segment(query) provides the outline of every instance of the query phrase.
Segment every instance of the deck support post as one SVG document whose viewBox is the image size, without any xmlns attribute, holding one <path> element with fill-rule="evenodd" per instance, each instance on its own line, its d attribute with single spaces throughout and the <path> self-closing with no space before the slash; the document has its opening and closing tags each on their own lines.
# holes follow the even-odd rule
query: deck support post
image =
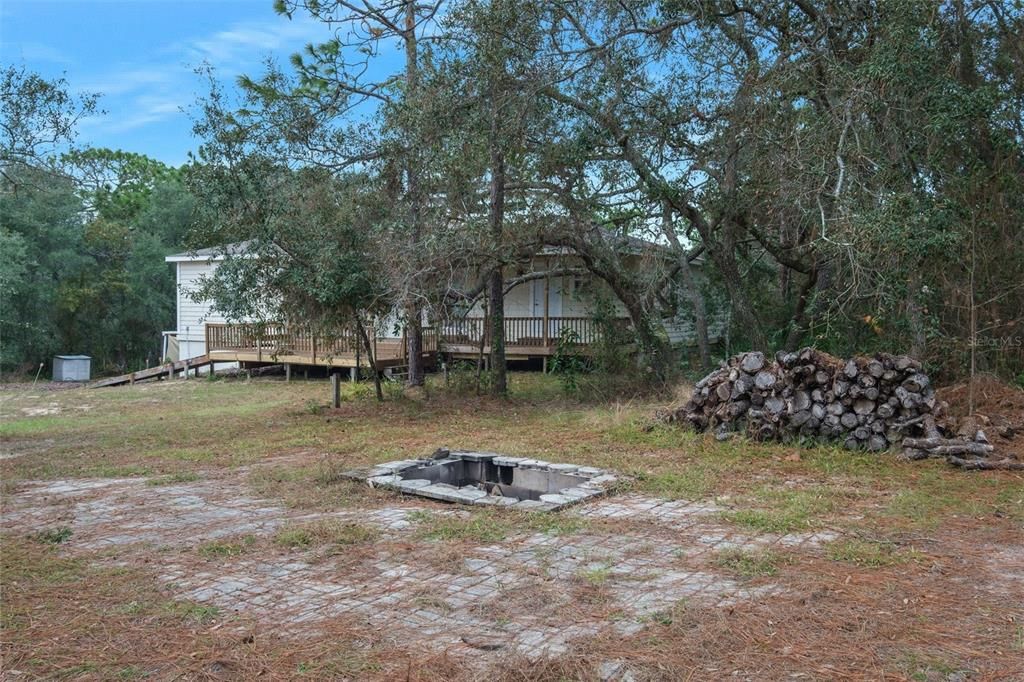
<svg viewBox="0 0 1024 682">
<path fill-rule="evenodd" d="M 167 377 L 168 381 L 173 379 L 174 371 L 174 364 L 173 362 L 167 365 Z"/>
<path fill-rule="evenodd" d="M 358 381 L 359 369 L 355 366 L 350 368 L 350 381 L 354 383 Z"/>
<path fill-rule="evenodd" d="M 292 367 L 290 363 L 285 363 L 285 374 L 286 382 L 290 382 L 291 380 Z"/>
<path fill-rule="evenodd" d="M 340 408 L 340 375 L 335 372 L 331 372 L 332 398 L 332 403 L 334 408 Z"/>
<path fill-rule="evenodd" d="M 189 377 L 189 358 L 186 358 L 184 363 L 183 378 L 187 380 Z"/>
<path fill-rule="evenodd" d="M 546 355 L 542 357 L 542 373 L 547 375 L 548 371 L 548 359 Z"/>
</svg>

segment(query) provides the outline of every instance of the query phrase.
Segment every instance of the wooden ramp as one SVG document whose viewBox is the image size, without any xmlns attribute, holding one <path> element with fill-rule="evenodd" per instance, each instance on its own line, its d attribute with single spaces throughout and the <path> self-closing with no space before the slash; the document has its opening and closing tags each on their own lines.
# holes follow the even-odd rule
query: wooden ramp
<svg viewBox="0 0 1024 682">
<path fill-rule="evenodd" d="M 186 359 L 134 372 L 99 380 L 89 384 L 88 388 L 96 388 L 129 384 L 150 379 L 165 377 L 173 377 L 176 373 L 205 366 L 211 363 L 211 359 L 206 355 Z"/>
</svg>

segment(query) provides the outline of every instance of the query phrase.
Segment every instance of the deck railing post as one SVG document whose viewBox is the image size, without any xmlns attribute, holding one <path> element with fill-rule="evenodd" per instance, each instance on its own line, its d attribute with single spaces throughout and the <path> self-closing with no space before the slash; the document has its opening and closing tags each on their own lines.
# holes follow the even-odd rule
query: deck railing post
<svg viewBox="0 0 1024 682">
<path fill-rule="evenodd" d="M 549 344 L 549 321 L 550 323 L 549 310 L 550 284 L 550 277 L 545 277 L 544 286 L 543 324 L 543 331 L 542 335 L 543 345 L 546 349 Z"/>
</svg>

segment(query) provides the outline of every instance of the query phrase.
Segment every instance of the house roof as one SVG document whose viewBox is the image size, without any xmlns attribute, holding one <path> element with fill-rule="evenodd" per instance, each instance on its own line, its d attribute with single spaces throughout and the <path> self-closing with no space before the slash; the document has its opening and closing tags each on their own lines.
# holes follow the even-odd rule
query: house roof
<svg viewBox="0 0 1024 682">
<path fill-rule="evenodd" d="M 245 253 L 249 247 L 252 241 L 247 240 L 223 246 L 210 247 L 171 255 L 165 257 L 165 262 L 199 262 L 220 261 L 224 260 L 227 255 L 239 255 Z"/>
</svg>

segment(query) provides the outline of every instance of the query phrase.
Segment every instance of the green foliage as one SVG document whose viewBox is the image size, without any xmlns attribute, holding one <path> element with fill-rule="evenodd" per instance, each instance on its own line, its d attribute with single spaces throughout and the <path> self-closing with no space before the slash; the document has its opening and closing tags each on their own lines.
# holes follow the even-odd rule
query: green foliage
<svg viewBox="0 0 1024 682">
<path fill-rule="evenodd" d="M 70 527 L 63 526 L 47 529 L 39 531 L 32 536 L 38 542 L 49 544 L 61 544 L 67 541 L 73 533 Z"/>
<path fill-rule="evenodd" d="M 829 543 L 826 548 L 826 555 L 830 560 L 851 563 L 861 566 L 876 568 L 897 565 L 919 560 L 923 557 L 916 550 L 902 550 L 892 543 L 886 543 L 872 540 L 852 539 L 844 539 Z"/>
<path fill-rule="evenodd" d="M 456 360 L 451 363 L 448 369 L 446 389 L 453 394 L 467 396 L 490 392 L 493 376 L 489 371 L 483 370 L 478 371 L 476 362 L 467 360 Z"/>
<path fill-rule="evenodd" d="M 409 520 L 416 524 L 415 532 L 417 536 L 426 539 L 442 541 L 472 541 L 482 543 L 499 542 L 509 535 L 510 530 L 507 519 L 492 513 L 474 513 L 467 517 L 444 515 L 417 511 L 409 514 Z"/>
<path fill-rule="evenodd" d="M 562 384 L 563 391 L 567 397 L 578 397 L 580 389 L 580 378 L 585 369 L 585 363 L 579 352 L 579 336 L 577 332 L 568 328 L 563 328 L 560 332 L 555 352 L 550 365 L 551 372 L 559 378 Z"/>
<path fill-rule="evenodd" d="M 73 352 L 93 356 L 93 373 L 140 368 L 160 361 L 160 332 L 173 324 L 175 295 L 173 275 L 162 258 L 179 248 L 191 214 L 191 200 L 171 169 L 144 157 L 130 155 L 137 175 L 123 178 L 125 187 L 108 183 L 91 190 L 64 177 L 25 168 L 10 173 L 0 194 L 0 241 L 6 257 L 0 268 L 0 332 L 5 340 L 0 353 L 0 369 L 14 369 L 49 361 L 53 354 Z M 96 149 L 88 158 L 94 173 L 106 155 L 115 160 L 122 153 Z M 7 191 L 14 185 L 22 186 L 17 192 Z M 68 155 L 66 161 L 82 158 Z"/>
<path fill-rule="evenodd" d="M 194 472 L 181 472 L 150 479 L 146 482 L 148 486 L 157 487 L 168 485 L 175 485 L 183 483 L 193 482 L 199 480 L 200 476 Z"/>
<path fill-rule="evenodd" d="M 375 528 L 354 522 L 345 522 L 338 519 L 326 518 L 304 524 L 293 524 L 280 529 L 275 534 L 273 539 L 276 544 L 286 547 L 299 549 L 325 545 L 338 547 L 375 541 L 379 534 Z"/>
<path fill-rule="evenodd" d="M 218 540 L 204 543 L 198 547 L 198 553 L 205 558 L 212 559 L 222 558 L 236 556 L 251 550 L 256 543 L 256 537 L 252 535 L 246 535 L 234 541 Z"/>
<path fill-rule="evenodd" d="M 0 165 L 5 175 L 5 182 L 13 182 L 13 176 L 8 173 L 13 169 L 51 170 L 54 164 L 53 154 L 55 150 L 74 141 L 76 132 L 75 128 L 79 118 L 96 113 L 97 94 L 73 95 L 65 78 L 49 80 L 22 67 L 7 66 L 0 73 Z"/>
<path fill-rule="evenodd" d="M 739 548 L 734 548 L 719 551 L 714 561 L 716 565 L 744 578 L 770 577 L 777 574 L 779 566 L 785 562 L 785 558 L 770 550 L 746 550 Z"/>
</svg>

